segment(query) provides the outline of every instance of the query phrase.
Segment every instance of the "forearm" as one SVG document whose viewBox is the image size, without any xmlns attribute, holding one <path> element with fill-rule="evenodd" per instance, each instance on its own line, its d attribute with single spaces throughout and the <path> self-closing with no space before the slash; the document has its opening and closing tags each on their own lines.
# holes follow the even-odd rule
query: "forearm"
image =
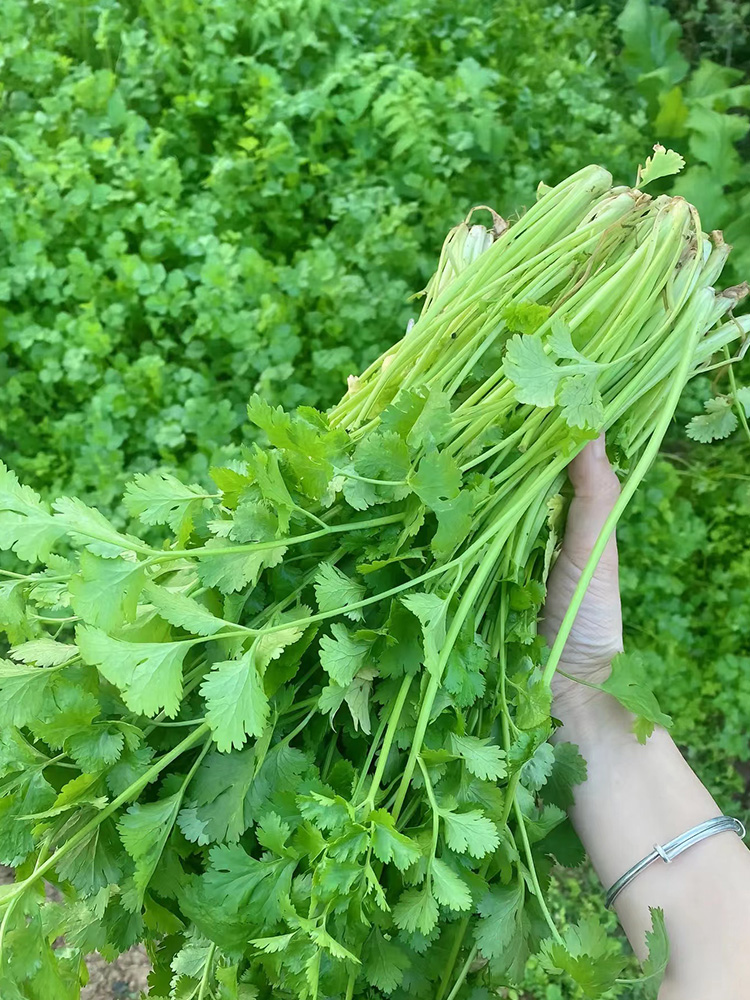
<svg viewBox="0 0 750 1000">
<path fill-rule="evenodd" d="M 558 686 L 553 712 L 564 724 L 556 738 L 577 744 L 588 765 L 588 780 L 577 788 L 571 818 L 604 885 L 608 886 L 655 847 L 722 813 L 665 731 L 658 729 L 645 746 L 640 745 L 631 731 L 632 717 L 607 695 L 593 692 L 586 698 Z M 670 865 L 658 862 L 637 877 L 619 897 L 615 907 L 634 949 L 642 955 L 646 932 L 650 925 L 649 905 L 663 908 L 673 954 L 659 1000 L 741 1000 L 750 990 L 750 854 L 736 834 L 724 833 L 695 846 Z"/>
</svg>

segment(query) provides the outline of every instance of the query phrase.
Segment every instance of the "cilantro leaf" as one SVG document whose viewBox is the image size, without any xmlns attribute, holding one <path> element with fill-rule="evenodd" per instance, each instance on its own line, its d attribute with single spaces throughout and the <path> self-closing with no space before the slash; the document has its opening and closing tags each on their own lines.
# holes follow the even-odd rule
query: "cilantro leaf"
<svg viewBox="0 0 750 1000">
<path fill-rule="evenodd" d="M 593 916 L 583 918 L 578 924 L 566 928 L 563 934 L 563 945 L 548 939 L 542 943 L 542 963 L 547 970 L 556 974 L 567 973 L 580 988 L 585 996 L 594 999 L 614 986 L 624 967 L 625 962 L 618 943 L 608 938 L 600 920 Z"/>
<path fill-rule="evenodd" d="M 179 591 L 150 583 L 145 586 L 144 596 L 156 610 L 160 617 L 170 624 L 181 627 L 196 635 L 203 636 L 213 636 L 230 624 L 212 614 L 203 604 Z"/>
<path fill-rule="evenodd" d="M 208 498 L 206 492 L 197 484 L 185 485 L 172 475 L 164 472 L 137 473 L 131 482 L 127 484 L 123 498 L 123 502 L 130 515 L 138 518 L 146 525 L 168 525 L 181 545 L 185 543 L 192 531 L 194 518 L 205 504 Z"/>
<path fill-rule="evenodd" d="M 508 340 L 502 367 L 504 375 L 515 385 L 515 398 L 520 402 L 546 408 L 554 406 L 558 385 L 562 377 L 567 374 L 566 370 L 558 366 L 555 362 L 544 350 L 542 342 L 538 337 L 516 334 Z"/>
<path fill-rule="evenodd" d="M 444 438 L 451 422 L 451 412 L 450 399 L 447 394 L 432 387 L 420 387 L 399 392 L 394 400 L 382 413 L 380 419 L 384 429 L 393 431 L 406 440 L 409 447 L 415 450 L 425 447 L 434 447 Z"/>
<path fill-rule="evenodd" d="M 687 425 L 687 434 L 690 439 L 702 443 L 709 443 L 714 440 L 720 440 L 729 436 L 736 428 L 738 424 L 738 418 L 732 407 L 732 399 L 728 396 L 718 396 L 705 402 L 704 406 L 706 413 L 694 416 Z"/>
<path fill-rule="evenodd" d="M 653 146 L 654 155 L 647 157 L 644 167 L 639 167 L 636 186 L 640 188 L 644 187 L 658 179 L 678 173 L 685 167 L 685 160 L 680 154 L 657 143 Z"/>
<path fill-rule="evenodd" d="M 424 654 L 424 665 L 429 673 L 436 674 L 446 635 L 446 619 L 448 608 L 448 601 L 434 594 L 418 593 L 411 593 L 400 599 L 404 606 L 418 618 L 422 627 Z"/>
<path fill-rule="evenodd" d="M 5 631 L 9 642 L 14 643 L 21 642 L 33 634 L 31 623 L 27 620 L 24 598 L 23 581 L 3 580 L 0 584 L 0 632 Z M 3 516 L 0 512 L 0 522 Z"/>
<path fill-rule="evenodd" d="M 3 696 L 0 700 L 0 726 L 25 726 L 37 719 L 47 718 L 54 712 L 55 706 L 53 687 L 57 679 L 57 670 L 24 665 L 7 660 L 0 660 L 0 692 Z"/>
<path fill-rule="evenodd" d="M 502 317 L 508 329 L 521 334 L 532 335 L 537 332 L 550 315 L 550 307 L 535 302 L 527 301 L 513 302 L 503 310 Z"/>
<path fill-rule="evenodd" d="M 611 675 L 600 687 L 619 701 L 625 708 L 636 716 L 633 729 L 640 743 L 645 743 L 657 724 L 669 729 L 673 723 L 671 717 L 662 712 L 647 678 L 647 673 L 642 658 L 637 654 L 620 653 L 613 659 Z"/>
<path fill-rule="evenodd" d="M 363 438 L 354 451 L 353 462 L 356 473 L 368 478 L 395 481 L 405 480 L 410 470 L 410 461 L 407 445 L 397 433 L 383 430 L 378 430 Z M 400 495 L 406 495 L 403 490 Z"/>
<path fill-rule="evenodd" d="M 589 362 L 583 354 L 577 350 L 573 343 L 571 328 L 560 314 L 556 312 L 551 319 L 551 331 L 546 341 L 557 358 L 583 363 L 590 367 L 596 367 L 593 362 Z"/>
<path fill-rule="evenodd" d="M 244 952 L 248 940 L 272 928 L 282 917 L 282 906 L 288 903 L 292 877 L 297 863 L 294 859 L 271 857 L 259 860 L 250 856 L 238 845 L 220 845 L 212 848 L 209 855 L 210 867 L 183 895 L 183 908 L 203 933 L 221 941 L 223 950 L 236 953 Z"/>
<path fill-rule="evenodd" d="M 376 431 L 361 440 L 354 452 L 351 465 L 340 470 L 343 475 L 353 471 L 356 476 L 379 482 L 364 482 L 360 479 L 346 478 L 343 487 L 343 494 L 348 504 L 358 510 L 363 510 L 373 505 L 404 498 L 411 491 L 406 479 L 411 468 L 407 445 L 396 432 L 388 431 Z"/>
<path fill-rule="evenodd" d="M 254 748 L 250 747 L 238 752 L 224 753 L 212 750 L 201 764 L 189 789 L 193 803 L 184 807 L 177 818 L 178 825 L 188 840 L 202 844 L 227 841 L 237 841 L 249 826 L 252 818 L 246 799 L 255 778 L 257 760 Z"/>
<path fill-rule="evenodd" d="M 480 901 L 478 907 L 481 918 L 478 923 L 475 934 L 476 944 L 484 957 L 490 959 L 499 958 L 505 954 L 513 938 L 521 933 L 521 917 L 525 893 L 523 880 L 519 879 L 509 886 L 493 886 Z"/>
<path fill-rule="evenodd" d="M 243 499 L 239 504 L 229 525 L 229 536 L 233 541 L 241 543 L 268 541 L 275 539 L 281 534 L 279 518 L 272 508 L 265 501 L 254 501 Z M 218 524 L 224 525 L 228 522 L 214 522 L 214 527 Z"/>
<path fill-rule="evenodd" d="M 472 527 L 472 517 L 475 507 L 475 491 L 463 489 L 453 498 L 446 501 L 438 501 L 433 508 L 437 517 L 438 527 L 431 541 L 431 549 L 436 558 L 440 560 L 448 559 L 468 535 Z"/>
<path fill-rule="evenodd" d="M 396 829 L 395 823 L 392 816 L 385 809 L 378 809 L 369 814 L 369 821 L 372 825 L 372 844 L 373 852 L 378 859 L 385 864 L 392 863 L 403 872 L 417 862 L 421 856 L 420 846 L 413 840 Z"/>
<path fill-rule="evenodd" d="M 139 596 L 145 580 L 144 570 L 139 563 L 121 558 L 103 558 L 83 550 L 80 561 L 80 572 L 71 579 L 68 586 L 73 610 L 87 623 L 109 631 L 122 624 L 134 620 Z"/>
<path fill-rule="evenodd" d="M 65 745 L 69 754 L 84 771 L 95 772 L 111 767 L 120 757 L 126 744 L 132 751 L 139 747 L 143 734 L 135 727 L 123 722 L 90 723 L 66 738 Z"/>
<path fill-rule="evenodd" d="M 360 670 L 366 665 L 372 644 L 369 640 L 357 638 L 356 633 L 352 635 L 342 623 L 334 623 L 331 627 L 332 636 L 323 636 L 320 641 L 320 661 L 323 668 L 335 683 L 342 687 L 348 688 Z"/>
<path fill-rule="evenodd" d="M 72 497 L 62 497 L 53 502 L 55 522 L 60 523 L 76 544 L 84 546 L 91 552 L 105 558 L 114 558 L 134 549 L 143 551 L 144 545 L 137 538 L 119 532 L 99 510 L 88 506 L 79 499 Z"/>
<path fill-rule="evenodd" d="M 450 809 L 441 809 L 440 814 L 444 824 L 446 842 L 449 848 L 459 854 L 467 853 L 476 858 L 481 858 L 495 850 L 499 846 L 500 840 L 495 824 L 479 810 L 460 812 Z"/>
<path fill-rule="evenodd" d="M 597 385 L 595 372 L 570 376 L 562 380 L 558 394 L 558 402 L 562 409 L 562 415 L 569 426 L 585 429 L 598 430 L 602 427 L 604 419 L 604 411 L 601 393 Z"/>
<path fill-rule="evenodd" d="M 491 743 L 489 738 L 482 739 L 472 736 L 450 734 L 450 745 L 453 753 L 463 759 L 468 770 L 477 777 L 484 780 L 498 780 L 506 775 L 505 753 L 501 748 Z"/>
<path fill-rule="evenodd" d="M 113 819 L 108 818 L 95 829 L 86 834 L 77 844 L 56 862 L 56 871 L 61 878 L 70 882 L 81 895 L 90 896 L 112 884 L 118 884 L 127 865 L 128 860 L 122 848 Z M 89 811 L 83 810 L 66 826 L 66 833 L 72 838 L 80 829 L 82 833 L 85 823 L 91 816 Z"/>
<path fill-rule="evenodd" d="M 319 704 L 320 711 L 325 714 L 330 714 L 332 721 L 341 705 L 345 702 L 348 706 L 355 730 L 359 729 L 368 736 L 371 732 L 370 710 L 369 701 L 374 679 L 377 675 L 377 671 L 372 668 L 362 668 L 347 688 L 343 688 L 334 683 L 325 687 L 321 693 Z"/>
<path fill-rule="evenodd" d="M 525 677 L 521 678 L 515 689 L 516 713 L 516 724 L 519 729 L 526 730 L 535 729 L 545 724 L 550 716 L 552 697 L 551 688 L 544 682 L 540 668 L 535 668 Z"/>
<path fill-rule="evenodd" d="M 437 924 L 439 912 L 437 903 L 432 894 L 427 883 L 421 888 L 406 889 L 401 895 L 393 910 L 393 920 L 397 927 L 408 932 L 418 932 L 424 935 L 429 934 Z"/>
<path fill-rule="evenodd" d="M 277 453 L 264 451 L 256 444 L 247 458 L 248 473 L 257 486 L 263 499 L 270 505 L 278 520 L 277 535 L 284 535 L 288 533 L 291 515 L 298 508 L 290 493 L 281 470 Z"/>
<path fill-rule="evenodd" d="M 468 887 L 461 877 L 444 861 L 438 858 L 433 858 L 431 864 L 432 891 L 438 903 L 456 911 L 465 911 L 470 909 L 472 905 L 472 898 Z"/>
<path fill-rule="evenodd" d="M 648 955 L 642 967 L 643 976 L 639 982 L 643 989 L 645 1000 L 657 1000 L 658 995 L 669 960 L 670 954 L 669 940 L 667 935 L 663 910 L 659 908 L 649 908 L 652 919 L 652 929 L 646 933 L 646 940 L 648 948 Z"/>
<path fill-rule="evenodd" d="M 750 417 L 750 387 L 746 386 L 744 387 L 738 387 L 735 393 L 735 400 L 743 407 L 746 417 Z"/>
<path fill-rule="evenodd" d="M 125 703 L 133 712 L 150 716 L 156 715 L 162 708 L 167 716 L 174 716 L 179 712 L 182 689 L 182 663 L 192 643 L 188 640 L 158 643 L 129 642 L 111 637 L 100 629 L 84 625 L 77 628 L 77 642 L 84 661 L 95 666 L 108 681 L 120 689 Z"/>
<path fill-rule="evenodd" d="M 480 637 L 472 634 L 470 630 L 463 630 L 449 655 L 443 681 L 446 690 L 452 695 L 454 703 L 462 708 L 472 705 L 476 699 L 482 695 L 485 689 L 485 680 L 484 673 L 490 662 L 489 649 Z"/>
<path fill-rule="evenodd" d="M 236 552 L 220 537 L 208 541 L 204 547 L 207 551 L 199 558 L 198 573 L 201 580 L 207 587 L 217 587 L 223 594 L 230 594 L 256 584 L 263 570 L 280 564 L 287 549 L 283 544 L 258 551 L 243 551 L 239 545 Z M 211 549 L 221 549 L 221 553 L 212 554 Z"/>
<path fill-rule="evenodd" d="M 34 751 L 9 729 L 5 729 L 0 737 L 0 756 L 2 780 L 2 797 L 0 801 L 0 863 L 12 867 L 21 865 L 35 847 L 33 832 L 38 820 L 29 818 L 50 808 L 56 799 L 54 788 L 45 779 L 40 762 Z"/>
<path fill-rule="evenodd" d="M 53 547 L 66 530 L 65 526 L 54 519 L 49 508 L 31 488 L 20 484 L 17 476 L 0 461 L 0 549 L 11 549 L 22 560 L 32 562 L 47 559 Z"/>
<path fill-rule="evenodd" d="M 548 743 L 544 742 L 537 746 L 532 755 L 522 766 L 520 779 L 523 785 L 535 792 L 540 790 L 546 783 L 554 768 L 555 760 L 554 748 Z"/>
<path fill-rule="evenodd" d="M 325 613 L 361 601 L 365 594 L 365 587 L 350 578 L 335 566 L 329 563 L 322 563 L 316 573 L 314 586 L 319 611 Z M 354 609 L 350 611 L 343 611 L 346 616 L 356 621 L 362 620 L 364 616 L 363 609 Z"/>
<path fill-rule="evenodd" d="M 76 646 L 56 641 L 51 636 L 27 641 L 12 648 L 10 654 L 13 659 L 27 664 L 32 663 L 42 667 L 48 667 L 61 666 L 77 656 L 78 652 Z"/>
<path fill-rule="evenodd" d="M 176 820 L 182 799 L 181 791 L 166 798 L 145 804 L 137 803 L 129 807 L 118 823 L 118 831 L 124 847 L 135 863 L 132 890 L 125 893 L 124 905 L 131 911 L 138 909 L 143 905 L 144 894 L 159 863 L 165 846 Z"/>
<path fill-rule="evenodd" d="M 393 940 L 386 938 L 378 927 L 374 927 L 364 944 L 362 956 L 365 978 L 370 985 L 389 995 L 401 984 L 405 970 L 409 967 L 409 958 L 402 948 Z"/>
<path fill-rule="evenodd" d="M 265 728 L 270 711 L 253 648 L 238 659 L 214 663 L 211 672 L 201 686 L 200 691 L 206 702 L 206 718 L 212 729 L 218 750 L 223 751 L 242 748 L 248 736 L 260 736 Z"/>
<path fill-rule="evenodd" d="M 455 460 L 448 452 L 432 450 L 423 457 L 416 472 L 409 478 L 412 488 L 426 506 L 433 510 L 456 498 L 461 485 L 461 472 Z"/>
<path fill-rule="evenodd" d="M 545 801 L 556 805 L 566 810 L 572 806 L 574 801 L 573 790 L 575 786 L 584 782 L 587 776 L 587 763 L 580 754 L 576 745 L 566 742 L 555 743 L 553 750 L 554 761 L 546 782 L 544 794 Z"/>
</svg>

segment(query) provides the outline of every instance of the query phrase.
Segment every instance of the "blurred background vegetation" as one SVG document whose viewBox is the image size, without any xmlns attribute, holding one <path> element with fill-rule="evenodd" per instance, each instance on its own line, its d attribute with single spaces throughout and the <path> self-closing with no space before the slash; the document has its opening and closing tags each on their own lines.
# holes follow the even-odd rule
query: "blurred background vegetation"
<svg viewBox="0 0 750 1000">
<path fill-rule="evenodd" d="M 328 405 L 341 395 L 347 379 L 398 337 L 416 308 L 408 296 L 425 286 L 446 231 L 479 202 L 512 216 L 532 200 L 538 181 L 555 182 L 587 162 L 600 162 L 628 183 L 656 140 L 681 151 L 689 166 L 668 188 L 697 204 L 707 230 L 721 227 L 734 247 L 729 282 L 750 276 L 750 2 L 746 0 L 643 0 L 553 3 L 543 0 L 226 0 L 3 0 L 0 30 L 0 455 L 24 480 L 46 494 L 75 493 L 123 518 L 118 504 L 123 485 L 133 472 L 161 468 L 194 481 L 234 454 L 247 433 L 244 405 L 253 390 L 282 405 Z M 750 549 L 746 541 L 750 501 L 750 444 L 738 434 L 707 447 L 686 440 L 684 424 L 723 383 L 721 373 L 691 385 L 664 453 L 621 528 L 625 614 L 629 645 L 645 655 L 686 754 L 725 808 L 746 819 L 750 813 Z M 559 877 L 555 906 L 575 916 L 602 905 L 591 875 Z M 527 996 L 556 1000 L 570 995 L 531 970 Z M 738 381 L 750 381 L 750 362 L 738 365 Z"/>
</svg>

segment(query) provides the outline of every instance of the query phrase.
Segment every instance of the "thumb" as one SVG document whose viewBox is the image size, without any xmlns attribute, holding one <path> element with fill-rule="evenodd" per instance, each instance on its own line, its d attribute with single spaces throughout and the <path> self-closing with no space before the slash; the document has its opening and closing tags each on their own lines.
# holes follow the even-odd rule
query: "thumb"
<svg viewBox="0 0 750 1000">
<path fill-rule="evenodd" d="M 563 547 L 566 554 L 579 569 L 583 568 L 600 533 L 620 493 L 620 484 L 606 454 L 604 434 L 597 439 L 589 443 L 570 464 L 568 469 L 569 477 L 574 489 L 574 496 L 570 506 Z M 602 557 L 601 564 L 617 567 L 616 541 L 613 533 L 608 542 Z"/>
</svg>

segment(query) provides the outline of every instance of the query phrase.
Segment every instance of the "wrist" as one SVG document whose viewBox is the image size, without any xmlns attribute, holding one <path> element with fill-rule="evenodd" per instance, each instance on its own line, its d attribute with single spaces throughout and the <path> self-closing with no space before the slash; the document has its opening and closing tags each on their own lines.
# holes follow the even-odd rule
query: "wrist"
<svg viewBox="0 0 750 1000">
<path fill-rule="evenodd" d="M 589 667 L 582 671 L 579 666 L 561 661 L 551 681 L 551 687 L 553 698 L 553 714 L 556 707 L 569 709 L 582 708 L 607 696 L 599 687 L 610 677 L 611 667 L 609 662 Z"/>
<path fill-rule="evenodd" d="M 599 671 L 586 675 L 585 683 L 557 673 L 553 679 L 552 688 L 553 695 L 551 713 L 563 725 L 557 732 L 557 739 L 598 743 L 603 738 L 625 736 L 634 738 L 632 732 L 633 717 L 614 697 L 596 687 L 609 677 L 610 670 L 608 666 Z"/>
</svg>

